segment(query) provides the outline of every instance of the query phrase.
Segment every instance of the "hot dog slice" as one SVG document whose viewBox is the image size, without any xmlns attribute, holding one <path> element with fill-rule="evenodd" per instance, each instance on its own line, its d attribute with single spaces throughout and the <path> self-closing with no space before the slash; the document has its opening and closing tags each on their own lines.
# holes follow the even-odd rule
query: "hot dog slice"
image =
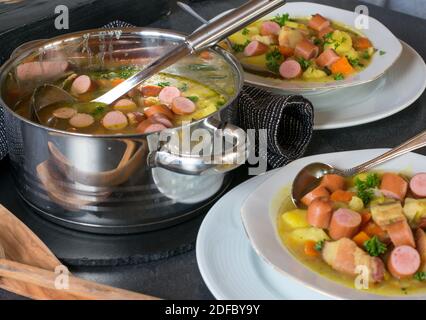
<svg viewBox="0 0 426 320">
<path fill-rule="evenodd" d="M 260 33 L 262 36 L 269 35 L 278 35 L 280 32 L 281 28 L 279 24 L 275 22 L 271 21 L 263 21 L 260 27 Z"/>
<path fill-rule="evenodd" d="M 323 53 L 322 52 L 316 60 L 316 63 L 321 67 L 328 67 L 340 59 L 340 56 L 332 49 L 326 49 Z"/>
<path fill-rule="evenodd" d="M 384 228 L 387 232 L 392 242 L 395 246 L 400 246 L 404 245 L 408 246 L 415 247 L 415 243 L 412 231 L 405 218 L 404 220 L 393 223 L 389 225 L 388 225 Z"/>
<path fill-rule="evenodd" d="M 53 111 L 53 116 L 60 119 L 69 119 L 73 117 L 78 112 L 74 109 L 69 107 L 61 107 L 63 108 L 59 108 Z"/>
<path fill-rule="evenodd" d="M 292 60 L 286 60 L 280 65 L 279 72 L 282 77 L 286 79 L 292 79 L 298 77 L 302 74 L 302 68 L 298 61 Z"/>
<path fill-rule="evenodd" d="M 345 190 L 346 186 L 346 182 L 345 178 L 339 175 L 335 174 L 325 174 L 321 180 L 321 181 L 320 185 L 328 189 L 331 193 L 336 191 L 337 190 Z"/>
<path fill-rule="evenodd" d="M 370 256 L 355 244 L 357 243 L 347 238 L 343 238 L 339 240 L 325 243 L 322 252 L 322 259 L 335 270 L 348 275 L 353 276 L 357 276 L 357 266 L 365 266 L 368 268 L 369 282 L 379 282 L 383 280 L 385 271 L 384 264 L 380 258 Z"/>
<path fill-rule="evenodd" d="M 162 114 L 166 116 L 167 118 L 172 119 L 174 118 L 173 114 L 170 110 L 170 109 L 163 105 L 154 105 L 144 110 L 145 115 L 148 117 L 150 117 L 154 115 L 155 114 Z"/>
<path fill-rule="evenodd" d="M 329 230 L 329 235 L 333 240 L 337 240 L 343 238 L 352 238 L 357 232 L 362 221 L 360 214 L 354 211 L 344 208 L 340 208 L 333 213 L 330 223 Z"/>
<path fill-rule="evenodd" d="M 73 82 L 71 86 L 71 92 L 76 95 L 81 95 L 86 93 L 90 90 L 92 86 L 92 82 L 89 76 L 85 75 L 79 75 Z"/>
<path fill-rule="evenodd" d="M 316 14 L 312 16 L 313 17 L 309 20 L 308 25 L 309 27 L 317 31 L 320 31 L 330 26 L 330 21 L 325 18 L 319 14 Z"/>
<path fill-rule="evenodd" d="M 388 258 L 387 264 L 389 272 L 396 278 L 401 279 L 413 276 L 419 268 L 421 263 L 420 256 L 416 249 L 412 248 L 413 247 L 403 245 L 395 247 Z"/>
<path fill-rule="evenodd" d="M 327 229 L 329 225 L 332 214 L 333 208 L 333 203 L 327 198 L 317 198 L 312 201 L 308 208 L 307 217 L 308 223 L 313 226 L 318 228 Z"/>
<path fill-rule="evenodd" d="M 322 197 L 329 197 L 330 195 L 326 188 L 322 187 L 323 186 L 318 186 L 318 187 L 314 189 L 310 192 L 305 195 L 301 200 L 301 201 L 304 205 L 309 206 L 314 199 Z"/>
<path fill-rule="evenodd" d="M 38 78 L 46 79 L 47 78 L 53 78 L 58 76 L 65 72 L 68 67 L 68 62 L 64 61 L 37 61 L 31 62 L 24 63 L 16 67 L 16 75 L 19 80 L 23 81 L 28 80 L 32 80 Z"/>
<path fill-rule="evenodd" d="M 411 191 L 415 197 L 420 198 L 425 198 L 426 196 L 426 173 L 419 173 L 414 176 L 410 179 L 409 186 Z"/>
<path fill-rule="evenodd" d="M 148 118 L 153 122 L 155 123 L 159 123 L 163 125 L 168 128 L 174 127 L 173 126 L 173 124 L 168 117 L 167 118 L 164 114 L 158 113 L 157 113 Z"/>
<path fill-rule="evenodd" d="M 168 87 L 164 87 L 159 94 L 159 98 L 161 102 L 162 103 L 167 105 L 171 104 L 174 99 L 182 95 L 181 94 L 180 90 L 176 87 L 172 86 L 166 86 Z"/>
<path fill-rule="evenodd" d="M 106 114 L 102 120 L 102 124 L 106 129 L 111 130 L 120 130 L 125 128 L 128 124 L 128 120 L 126 116 L 120 111 L 111 111 Z"/>
<path fill-rule="evenodd" d="M 189 99 L 185 97 L 178 97 L 174 99 L 173 99 L 171 107 L 173 112 L 176 114 L 181 115 L 185 115 L 193 113 L 196 109 L 196 106 L 194 102 Z"/>
<path fill-rule="evenodd" d="M 426 236 L 425 232 L 421 229 L 417 229 L 415 235 L 416 233 L 416 246 L 418 251 L 420 255 L 421 261 L 421 271 L 426 272 Z"/>
<path fill-rule="evenodd" d="M 408 184 L 402 177 L 394 173 L 385 173 L 382 177 L 380 188 L 381 192 L 387 197 L 402 201 L 404 199 L 407 192 Z"/>
<path fill-rule="evenodd" d="M 161 86 L 153 85 L 146 85 L 139 88 L 143 96 L 146 97 L 154 96 L 158 96 L 162 89 L 162 87 Z"/>
<path fill-rule="evenodd" d="M 82 128 L 87 127 L 93 124 L 95 120 L 94 119 L 92 115 L 82 113 L 78 113 L 72 117 L 69 121 L 70 125 L 76 128 Z"/>
<path fill-rule="evenodd" d="M 141 122 L 136 129 L 139 133 L 150 133 L 164 130 L 166 128 L 163 124 L 159 123 L 156 123 L 149 119 L 148 119 Z"/>
<path fill-rule="evenodd" d="M 295 56 L 305 58 L 303 59 L 309 60 L 316 57 L 317 56 L 319 52 L 319 48 L 313 44 L 313 43 L 306 39 L 302 39 L 296 46 L 294 52 Z"/>
<path fill-rule="evenodd" d="M 243 52 L 245 56 L 255 56 L 260 55 L 267 52 L 269 48 L 266 44 L 261 43 L 260 41 L 254 40 L 255 41 L 251 41 L 244 49 L 244 52 Z"/>
</svg>

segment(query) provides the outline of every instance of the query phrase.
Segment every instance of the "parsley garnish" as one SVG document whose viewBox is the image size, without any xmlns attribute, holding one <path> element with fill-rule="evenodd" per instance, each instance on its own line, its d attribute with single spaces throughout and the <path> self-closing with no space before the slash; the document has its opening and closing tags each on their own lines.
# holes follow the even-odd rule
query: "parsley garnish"
<svg viewBox="0 0 426 320">
<path fill-rule="evenodd" d="M 301 57 L 296 61 L 298 61 L 302 68 L 304 70 L 308 69 L 311 65 L 311 62 L 310 61 L 305 59 L 302 57 Z"/>
<path fill-rule="evenodd" d="M 157 85 L 164 88 L 165 87 L 170 86 L 170 82 L 158 82 Z"/>
<path fill-rule="evenodd" d="M 338 73 L 334 75 L 334 80 L 338 81 L 340 80 L 344 80 L 344 75 L 342 73 Z"/>
<path fill-rule="evenodd" d="M 188 84 L 187 83 L 183 83 L 179 88 L 179 90 L 183 91 L 187 91 L 188 87 Z"/>
<path fill-rule="evenodd" d="M 314 249 L 317 251 L 321 251 L 323 248 L 325 242 L 324 238 L 323 240 L 317 241 L 315 245 L 314 244 Z"/>
<path fill-rule="evenodd" d="M 197 96 L 188 96 L 187 98 L 194 102 L 197 102 L 199 99 L 199 97 Z"/>
<path fill-rule="evenodd" d="M 327 33 L 325 36 L 324 34 L 325 44 L 331 44 L 333 42 L 332 38 L 333 32 L 331 32 Z"/>
<path fill-rule="evenodd" d="M 232 49 L 236 52 L 243 52 L 245 48 L 250 42 L 248 39 L 244 44 L 232 44 Z"/>
<path fill-rule="evenodd" d="M 420 271 L 418 272 L 416 272 L 413 277 L 414 277 L 415 280 L 421 281 L 425 281 L 426 279 L 426 272 Z"/>
<path fill-rule="evenodd" d="M 371 58 L 370 57 L 369 53 L 366 51 L 365 51 L 362 56 L 362 58 L 367 59 Z"/>
<path fill-rule="evenodd" d="M 249 30 L 247 28 L 243 28 L 242 30 L 242 34 L 244 35 L 248 35 L 249 34 Z"/>
<path fill-rule="evenodd" d="M 340 45 L 341 44 L 337 42 L 335 43 L 334 44 L 334 49 L 337 50 L 337 49 Z"/>
<path fill-rule="evenodd" d="M 372 256 L 376 257 L 383 254 L 387 251 L 387 246 L 378 239 L 377 236 L 373 236 L 372 238 L 364 242 L 364 247 L 371 257 Z"/>
<path fill-rule="evenodd" d="M 365 66 L 361 63 L 360 62 L 358 58 L 353 58 L 347 57 L 347 58 L 349 62 L 352 66 L 356 67 L 357 66 L 362 67 Z"/>
<path fill-rule="evenodd" d="M 286 21 L 290 20 L 289 19 L 289 14 L 284 14 L 280 15 L 276 15 L 271 21 L 278 23 L 281 27 L 285 25 Z"/>
<path fill-rule="evenodd" d="M 322 44 L 322 40 L 317 38 L 316 37 L 313 41 L 314 45 L 318 46 Z"/>
<path fill-rule="evenodd" d="M 382 50 L 380 50 L 379 53 L 381 56 L 385 54 L 386 54 L 386 52 Z"/>
<path fill-rule="evenodd" d="M 278 73 L 279 69 L 280 66 L 283 61 L 283 57 L 277 48 L 274 48 L 274 49 L 266 54 L 266 65 L 268 69 L 276 73 Z"/>
<path fill-rule="evenodd" d="M 358 178 L 355 179 L 355 184 L 357 191 L 357 196 L 363 200 L 364 205 L 366 205 L 373 199 L 374 195 L 373 189 L 379 186 L 380 182 L 380 180 L 379 176 L 375 173 L 372 173 L 368 174 L 365 180 L 361 180 Z"/>
</svg>

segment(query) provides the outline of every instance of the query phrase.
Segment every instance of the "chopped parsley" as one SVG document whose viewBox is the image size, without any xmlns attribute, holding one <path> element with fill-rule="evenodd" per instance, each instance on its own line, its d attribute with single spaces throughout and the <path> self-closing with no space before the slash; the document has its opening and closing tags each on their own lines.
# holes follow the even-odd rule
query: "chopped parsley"
<svg viewBox="0 0 426 320">
<path fill-rule="evenodd" d="M 325 242 L 324 238 L 323 240 L 317 241 L 314 246 L 314 249 L 317 251 L 321 251 L 323 248 Z"/>
<path fill-rule="evenodd" d="M 365 205 L 366 205 L 373 199 L 374 195 L 373 189 L 379 186 L 380 182 L 380 180 L 379 176 L 375 173 L 369 173 L 364 181 L 358 178 L 355 179 L 355 186 L 357 190 L 357 197 L 361 198 L 364 204 Z"/>
<path fill-rule="evenodd" d="M 386 52 L 382 50 L 380 50 L 379 52 L 379 56 L 380 54 L 381 56 L 386 54 Z"/>
<path fill-rule="evenodd" d="M 245 48 L 250 42 L 248 39 L 244 44 L 232 44 L 232 49 L 236 52 L 243 52 Z"/>
<path fill-rule="evenodd" d="M 199 97 L 197 96 L 187 96 L 188 99 L 194 102 L 197 102 L 199 99 Z"/>
<path fill-rule="evenodd" d="M 99 105 L 95 107 L 92 113 L 91 113 L 93 117 L 97 119 L 98 118 L 102 116 L 105 112 L 106 111 L 106 107 L 103 105 Z"/>
<path fill-rule="evenodd" d="M 286 14 L 279 15 L 279 14 L 274 17 L 271 21 L 278 23 L 281 27 L 284 26 L 287 21 L 289 21 L 289 14 L 286 13 Z"/>
<path fill-rule="evenodd" d="M 180 91 L 184 91 L 183 92 L 188 90 L 188 84 L 187 83 L 183 83 L 179 88 Z"/>
<path fill-rule="evenodd" d="M 426 279 L 426 272 L 420 271 L 418 272 L 416 272 L 413 277 L 414 277 L 415 280 L 421 281 L 425 281 Z"/>
<path fill-rule="evenodd" d="M 373 236 L 372 238 L 364 242 L 364 247 L 371 257 L 372 256 L 376 257 L 383 254 L 387 251 L 387 246 L 379 240 L 377 236 Z"/>
<path fill-rule="evenodd" d="M 303 70 L 304 70 L 308 69 L 311 65 L 311 62 L 310 61 L 305 59 L 302 57 L 301 57 L 298 59 L 297 60 L 301 66 Z"/>
<path fill-rule="evenodd" d="M 274 49 L 266 54 L 266 64 L 267 68 L 273 72 L 278 73 L 279 69 L 280 66 L 284 59 L 283 58 L 283 57 L 277 48 L 274 48 Z"/>
<path fill-rule="evenodd" d="M 138 72 L 140 71 L 140 69 L 136 67 L 132 66 L 121 66 L 121 67 L 115 70 L 106 72 L 106 71 L 99 70 L 101 71 L 96 71 L 90 72 L 90 76 L 96 79 L 108 79 L 108 80 L 120 78 L 122 79 L 126 79 L 132 76 Z"/>
<path fill-rule="evenodd" d="M 246 28 L 243 28 L 242 31 L 242 35 L 247 35 L 251 32 Z"/>
<path fill-rule="evenodd" d="M 363 67 L 364 67 L 364 64 L 360 63 L 359 59 L 357 58 L 353 58 L 347 57 L 347 58 L 349 62 L 353 67 L 358 67 L 356 66 Z"/>
<path fill-rule="evenodd" d="M 158 81 L 157 86 L 164 87 L 162 88 L 169 86 L 170 86 L 170 82 L 159 82 Z"/>
<path fill-rule="evenodd" d="M 362 58 L 365 59 L 369 59 L 370 57 L 370 53 L 369 55 L 368 51 L 364 51 L 362 55 Z"/>
<path fill-rule="evenodd" d="M 330 32 L 325 35 L 324 36 L 325 42 L 323 43 L 328 44 L 334 43 L 333 42 L 332 37 L 333 33 L 334 32 Z"/>
<path fill-rule="evenodd" d="M 318 38 L 314 38 L 313 43 L 314 45 L 318 46 L 322 44 L 322 40 Z"/>
<path fill-rule="evenodd" d="M 343 80 L 344 80 L 344 75 L 342 73 L 338 73 L 334 75 L 334 80 L 338 81 Z"/>
<path fill-rule="evenodd" d="M 337 50 L 337 49 L 341 44 L 339 42 L 335 42 L 334 45 L 334 49 Z"/>
</svg>

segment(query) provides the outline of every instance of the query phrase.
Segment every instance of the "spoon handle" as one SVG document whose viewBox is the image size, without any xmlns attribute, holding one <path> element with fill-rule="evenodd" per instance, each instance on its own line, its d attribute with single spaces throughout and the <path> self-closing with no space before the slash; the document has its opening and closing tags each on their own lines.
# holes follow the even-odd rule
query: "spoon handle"
<svg viewBox="0 0 426 320">
<path fill-rule="evenodd" d="M 424 131 L 398 146 L 379 156 L 375 158 L 357 166 L 351 169 L 345 170 L 343 171 L 344 175 L 351 176 L 368 170 L 380 164 L 402 155 L 409 152 L 420 148 L 426 146 L 426 131 Z"/>
</svg>

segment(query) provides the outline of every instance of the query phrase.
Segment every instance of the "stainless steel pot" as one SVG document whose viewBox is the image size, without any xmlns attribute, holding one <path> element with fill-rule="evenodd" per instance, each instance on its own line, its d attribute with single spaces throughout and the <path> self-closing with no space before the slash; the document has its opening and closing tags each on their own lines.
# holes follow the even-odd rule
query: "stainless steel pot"
<svg viewBox="0 0 426 320">
<path fill-rule="evenodd" d="M 16 105 L 7 105 L 7 77 L 14 77 L 16 66 L 35 54 L 40 60 L 66 60 L 73 65 L 84 68 L 102 64 L 133 63 L 145 64 L 172 46 L 177 46 L 183 39 L 183 35 L 168 30 L 131 28 L 130 29 L 92 30 L 67 35 L 44 41 L 24 50 L 20 50 L 0 68 L 1 102 L 5 110 L 6 128 L 13 174 L 17 189 L 24 200 L 37 211 L 53 221 L 75 229 L 103 233 L 125 233 L 151 230 L 174 224 L 188 218 L 196 211 L 217 197 L 229 181 L 228 172 L 238 166 L 246 154 L 245 136 L 243 131 L 231 124 L 235 114 L 234 101 L 241 89 L 243 81 L 241 67 L 233 57 L 218 47 L 212 49 L 214 68 L 197 56 L 187 57 L 165 71 L 196 80 L 219 91 L 228 98 L 227 103 L 217 112 L 204 119 L 161 133 L 180 138 L 164 141 L 159 133 L 144 135 L 105 135 L 99 136 L 79 134 L 55 130 L 32 122 L 14 112 Z M 214 154 L 216 162 L 211 162 L 211 156 L 183 152 L 177 142 L 197 129 L 203 129 L 228 141 L 234 140 L 234 144 Z M 31 93 L 37 84 L 19 82 L 21 96 Z"/>
</svg>

